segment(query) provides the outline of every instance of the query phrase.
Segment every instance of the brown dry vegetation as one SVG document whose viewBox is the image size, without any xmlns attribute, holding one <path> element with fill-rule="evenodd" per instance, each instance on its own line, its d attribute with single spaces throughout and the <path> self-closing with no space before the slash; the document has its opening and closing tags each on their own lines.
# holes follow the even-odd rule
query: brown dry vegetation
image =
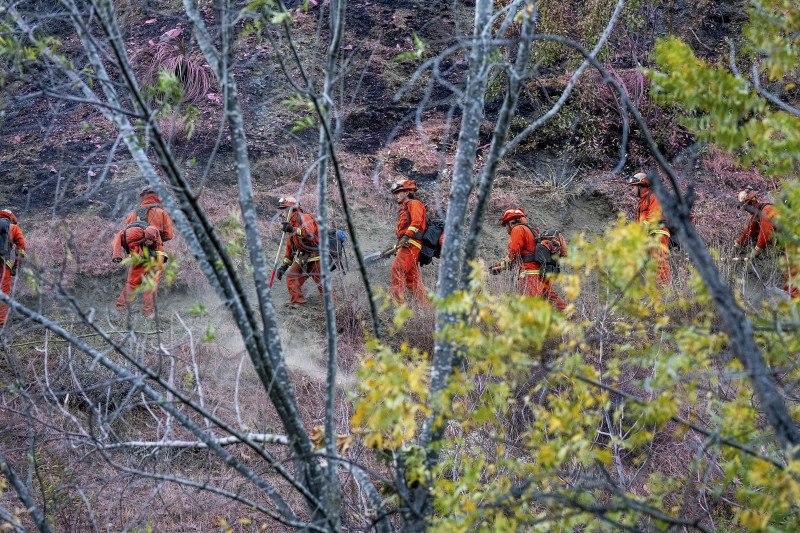
<svg viewBox="0 0 800 533">
<path fill-rule="evenodd" d="M 51 387 L 3 397 L 0 443 L 13 463 L 25 466 L 30 434 L 36 433 L 35 459 L 41 466 L 40 493 L 56 495 L 48 503 L 59 531 L 88 531 L 92 517 L 86 513 L 86 500 L 92 502 L 94 520 L 112 530 L 142 529 L 147 522 L 157 531 L 212 531 L 224 519 L 237 531 L 256 531 L 264 519 L 221 497 L 174 485 L 138 479 L 119 470 L 118 465 L 167 472 L 237 490 L 237 481 L 226 479 L 223 465 L 200 451 L 158 452 L 124 449 L 86 455 L 60 437 L 93 420 L 89 404 L 113 411 L 132 388 L 84 365 L 66 366 L 77 355 L 40 330 L 20 332 L 0 363 L 0 382 L 52 383 Z M 4 121 L 0 136 L 0 190 L 5 206 L 18 214 L 26 236 L 31 267 L 75 294 L 84 307 L 110 308 L 123 284 L 123 270 L 110 265 L 110 241 L 122 218 L 134 204 L 141 181 L 121 150 L 114 155 L 110 175 L 96 190 L 98 169 L 106 162 L 103 150 L 116 134 L 99 114 L 82 108 L 62 118 L 45 137 L 33 118 L 47 109 L 44 105 L 26 109 Z M 438 109 L 423 114 L 424 137 L 408 124 L 389 143 L 385 142 L 394 125 L 413 108 L 414 89 L 400 102 L 390 100 L 415 67 L 391 58 L 413 48 L 409 35 L 415 29 L 431 40 L 451 30 L 455 15 L 422 2 L 397 3 L 350 3 L 354 18 L 344 42 L 359 56 L 348 83 L 364 79 L 345 110 L 341 162 L 361 241 L 366 253 L 392 245 L 396 207 L 384 190 L 386 183 L 401 176 L 419 181 L 428 209 L 446 209 L 453 149 L 439 153 L 446 130 L 457 132 L 458 116 L 450 124 Z M 484 231 L 481 256 L 488 262 L 503 258 L 507 236 L 494 221 L 510 205 L 524 205 L 536 227 L 559 229 L 569 237 L 579 233 L 600 234 L 620 212 L 630 217 L 635 202 L 621 179 L 602 180 L 617 148 L 619 124 L 600 122 L 614 115 L 614 105 L 591 78 L 580 89 L 560 120 L 514 152 L 500 169 Z M 161 339 L 148 334 L 140 344 L 141 357 L 157 366 L 189 394 L 198 395 L 201 383 L 206 407 L 257 432 L 280 433 L 276 417 L 241 346 L 229 336 L 234 328 L 178 235 L 166 248 L 181 265 L 174 284 L 160 290 Z M 314 175 L 302 182 L 314 158 L 311 134 L 288 135 L 295 114 L 277 103 L 287 96 L 288 88 L 277 83 L 269 51 L 251 48 L 250 38 L 238 42 L 251 147 L 254 184 L 268 263 L 272 263 L 280 237 L 273 205 L 280 196 L 297 195 L 309 213 L 317 211 Z M 720 249 L 729 246 L 744 223 L 745 213 L 734 209 L 734 194 L 746 184 L 772 191 L 777 185 L 752 170 L 740 168 L 730 157 L 710 147 L 696 163 L 697 225 L 706 241 Z M 306 285 L 310 308 L 303 312 L 286 308 L 286 285 L 278 281 L 271 295 L 279 311 L 285 348 L 306 427 L 320 426 L 324 410 L 320 363 L 324 330 L 317 293 Z M 366 297 L 354 272 L 336 279 L 341 381 L 346 386 L 352 380 L 367 329 Z M 215 225 L 238 211 L 230 148 L 224 138 L 200 201 Z M 197 186 L 217 133 L 220 108 L 211 98 L 199 105 L 202 117 L 191 140 L 176 134 L 175 150 Z M 104 431 L 113 431 L 119 440 L 158 440 L 169 422 L 154 414 L 140 395 L 131 394 L 122 414 Z M 653 444 L 647 468 L 677 475 L 684 474 L 698 442 L 667 425 Z M 132 1 L 126 13 L 131 48 L 140 47 L 172 26 L 174 15 L 167 10 L 168 23 L 142 24 L 156 15 Z M 396 347 L 405 342 L 429 352 L 433 344 L 432 316 L 420 311 L 388 341 Z M 746 278 L 744 296 L 754 300 L 777 281 L 772 258 L 764 258 Z M 522 110 L 531 117 L 543 106 L 542 90 L 552 97 L 562 90 L 566 79 L 556 68 L 528 93 L 537 97 Z M 578 319 L 596 321 L 600 299 L 590 280 L 576 305 Z M 674 299 L 690 291 L 683 253 L 672 253 Z M 317 22 L 313 11 L 296 17 L 300 45 L 311 48 Z M 46 312 L 50 303 L 19 281 L 14 294 Z M 642 101 L 653 124 L 674 118 L 650 105 L 643 86 Z M 491 279 L 487 289 L 497 293 L 514 289 L 510 275 Z M 379 468 L 371 453 L 358 444 L 349 452 L 351 458 Z M 586 113 L 597 117 L 576 134 L 569 129 L 573 118 Z M 340 425 L 347 428 L 350 410 L 344 389 L 339 398 Z M 388 265 L 374 269 L 374 283 L 388 292 Z M 258 459 L 235 445 L 229 450 L 257 470 Z M 638 81 L 636 69 L 620 67 L 619 76 L 633 88 Z M 632 373 L 619 382 L 621 389 L 634 391 L 642 376 Z M 633 140 L 631 161 L 645 166 L 650 162 Z M 94 397 L 78 398 L 76 381 L 95 388 Z M 528 415 L 521 409 L 508 422 L 522 431 Z M 426 287 L 435 287 L 435 265 L 423 269 Z M 210 314 L 190 318 L 188 308 L 202 302 Z M 698 39 L 717 47 L 712 31 L 700 30 Z M 217 333 L 214 340 L 200 342 L 210 323 Z M 263 503 L 266 496 L 246 487 L 245 495 Z M 391 324 L 392 306 L 381 311 L 382 324 Z M 28 428 L 23 413 L 34 406 L 33 425 Z M 625 457 L 628 475 L 638 468 L 633 457 Z M 345 490 L 357 494 L 355 483 L 343 475 Z M 269 445 L 277 457 L 288 457 L 285 448 Z M 744 274 L 731 266 L 725 274 L 737 280 Z M 5 88 L 9 95 L 31 89 L 12 85 Z M 633 494 L 647 494 L 647 486 L 630 486 Z M 170 363 L 159 353 L 158 344 L 173 356 Z M 357 531 L 364 524 L 354 517 L 348 526 Z M 687 142 L 673 140 L 676 154 Z M 333 224 L 345 226 L 338 211 Z M 29 183 L 29 193 L 21 194 L 21 184 Z M 152 322 L 140 326 L 154 332 Z M 247 261 L 235 258 L 243 270 Z M 283 530 L 268 523 L 267 530 Z"/>
</svg>

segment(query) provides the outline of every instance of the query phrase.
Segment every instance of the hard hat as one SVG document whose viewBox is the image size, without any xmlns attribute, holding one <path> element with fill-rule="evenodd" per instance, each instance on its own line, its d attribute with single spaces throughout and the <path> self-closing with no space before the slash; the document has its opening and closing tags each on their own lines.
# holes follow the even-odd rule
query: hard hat
<svg viewBox="0 0 800 533">
<path fill-rule="evenodd" d="M 645 187 L 650 187 L 651 184 L 645 172 L 638 172 L 628 179 L 628 185 L 633 186 L 637 185 L 641 185 Z"/>
<path fill-rule="evenodd" d="M 14 224 L 18 223 L 16 216 L 9 210 L 5 209 L 1 211 L 0 212 L 0 217 L 6 218 L 11 220 Z"/>
<path fill-rule="evenodd" d="M 744 190 L 740 191 L 738 195 L 738 201 L 740 207 L 746 204 L 753 202 L 757 199 L 759 192 L 752 187 L 748 185 Z"/>
<path fill-rule="evenodd" d="M 280 210 L 291 208 L 298 208 L 300 207 L 299 203 L 295 197 L 290 196 L 286 197 L 282 197 L 278 200 L 277 207 Z"/>
<path fill-rule="evenodd" d="M 401 192 L 408 191 L 412 192 L 417 190 L 417 186 L 415 180 L 401 180 L 393 183 L 390 189 L 391 193 L 393 194 Z"/>
<path fill-rule="evenodd" d="M 523 208 L 507 208 L 501 217 L 500 222 L 502 226 L 506 226 L 509 221 L 519 218 L 526 217 L 526 215 Z"/>
</svg>

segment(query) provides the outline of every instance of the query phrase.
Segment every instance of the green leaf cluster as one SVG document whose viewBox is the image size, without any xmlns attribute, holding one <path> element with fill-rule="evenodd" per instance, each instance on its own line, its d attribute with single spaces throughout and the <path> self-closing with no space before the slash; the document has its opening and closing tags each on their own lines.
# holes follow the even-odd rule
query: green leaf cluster
<svg viewBox="0 0 800 533">
<path fill-rule="evenodd" d="M 542 299 L 488 291 L 481 269 L 476 267 L 468 289 L 436 303 L 439 310 L 464 318 L 444 328 L 443 338 L 459 347 L 463 356 L 441 395 L 428 395 L 431 368 L 427 356 L 403 344 L 399 352 L 373 341 L 360 369 L 352 426 L 368 446 L 406 466 L 406 478 L 397 482 L 425 484 L 435 497 L 435 515 L 430 524 L 431 531 L 616 531 L 649 522 L 662 531 L 680 519 L 682 511 L 703 493 L 712 515 L 722 529 L 793 530 L 800 526 L 796 495 L 800 486 L 794 462 L 780 468 L 780 453 L 754 402 L 748 375 L 734 359 L 699 276 L 691 271 L 688 289 L 680 294 L 658 287 L 652 249 L 657 244 L 643 227 L 620 219 L 599 238 L 576 237 L 566 260 L 573 273 L 558 280 L 569 300 L 593 306 L 586 319 L 571 305 L 572 318 L 557 313 Z M 787 302 L 777 306 L 757 337 L 771 366 L 789 369 L 786 380 L 800 379 L 793 356 L 800 348 L 800 341 L 785 332 L 798 308 Z M 442 414 L 436 423 L 447 425 L 438 465 L 427 467 L 415 442 L 423 418 L 433 412 Z M 665 442 L 687 454 L 680 469 L 664 468 L 657 450 Z"/>
<path fill-rule="evenodd" d="M 750 81 L 721 67 L 715 67 L 695 57 L 690 47 L 675 37 L 669 37 L 659 41 L 654 51 L 658 69 L 649 71 L 658 101 L 682 106 L 688 113 L 683 123 L 702 140 L 716 144 L 737 155 L 744 165 L 755 165 L 769 174 L 781 176 L 791 175 L 800 169 L 800 118 L 773 105 L 760 95 Z M 752 50 L 761 62 L 760 70 L 774 80 L 797 72 L 800 46 L 800 6 L 790 1 L 758 0 L 753 2 L 749 11 L 751 18 L 745 32 Z"/>
</svg>

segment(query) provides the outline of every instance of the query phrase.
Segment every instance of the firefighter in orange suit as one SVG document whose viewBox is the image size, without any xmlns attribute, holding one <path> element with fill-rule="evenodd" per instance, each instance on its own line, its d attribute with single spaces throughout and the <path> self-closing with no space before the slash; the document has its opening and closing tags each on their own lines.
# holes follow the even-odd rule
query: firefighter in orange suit
<svg viewBox="0 0 800 533">
<path fill-rule="evenodd" d="M 293 197 L 279 198 L 278 209 L 283 211 L 288 210 L 286 214 L 287 220 L 282 222 L 282 230 L 289 235 L 283 265 L 276 271 L 279 281 L 285 273 L 287 277 L 287 287 L 291 297 L 291 303 L 304 306 L 307 302 L 303 295 L 302 287 L 306 281 L 310 277 L 317 286 L 319 293 L 323 294 L 322 285 L 319 246 L 320 242 L 318 224 L 313 216 L 304 212 L 298 201 Z"/>
<path fill-rule="evenodd" d="M 7 241 L 0 246 L 0 250 L 3 252 L 0 256 L 3 264 L 0 271 L 0 283 L 3 293 L 9 296 L 11 287 L 11 278 L 15 276 L 20 265 L 25 256 L 25 240 L 22 232 L 18 225 L 17 217 L 9 210 L 2 210 L 0 213 L 0 233 Z M 5 324 L 7 317 L 9 306 L 4 303 L 0 303 L 0 329 Z M 14 257 L 12 261 L 12 249 Z"/>
<path fill-rule="evenodd" d="M 125 220 L 125 228 L 115 236 L 113 262 L 117 263 L 123 260 L 123 244 L 128 241 L 129 253 L 143 254 L 145 249 L 155 255 L 155 265 L 150 261 L 143 261 L 139 264 L 132 265 L 128 273 L 125 285 L 116 303 L 117 311 L 124 312 L 134 297 L 134 290 L 141 285 L 144 277 L 149 277 L 153 282 L 153 290 L 143 291 L 143 302 L 142 315 L 147 316 L 152 315 L 157 294 L 157 288 L 167 253 L 163 250 L 163 243 L 173 238 L 173 226 L 170 216 L 161 206 L 161 200 L 152 188 L 147 186 L 139 193 L 142 199 L 140 207 L 130 213 Z M 133 223 L 142 222 L 141 233 L 126 229 Z M 152 230 L 146 229 L 147 225 L 154 228 L 159 235 L 152 235 Z"/>
<path fill-rule="evenodd" d="M 558 311 L 564 311 L 567 306 L 566 302 L 554 292 L 550 281 L 545 279 L 541 272 L 542 265 L 534 260 L 537 242 L 534 232 L 528 225 L 526 215 L 523 208 L 512 208 L 505 209 L 500 221 L 501 225 L 505 227 L 509 235 L 508 254 L 504 260 L 490 267 L 490 274 L 497 274 L 519 264 L 519 272 L 518 293 L 525 296 L 540 297 L 546 300 Z"/>
<path fill-rule="evenodd" d="M 407 287 L 417 304 L 428 309 L 429 304 L 426 294 L 426 290 L 422 282 L 418 263 L 419 255 L 422 245 L 421 240 L 426 228 L 426 210 L 423 203 L 413 197 L 417 187 L 416 182 L 412 180 L 396 181 L 391 187 L 391 192 L 394 196 L 396 203 L 400 205 L 396 236 L 398 240 L 398 250 L 391 268 L 391 294 L 394 300 L 399 303 L 404 303 L 406 299 L 405 291 Z"/>
<path fill-rule="evenodd" d="M 778 211 L 772 204 L 762 202 L 759 196 L 759 192 L 752 187 L 748 186 L 738 194 L 739 208 L 744 208 L 751 213 L 747 225 L 733 246 L 737 252 L 741 251 L 750 244 L 755 243 L 754 249 L 746 256 L 737 258 L 738 260 L 751 261 L 760 255 L 766 247 L 776 243 L 775 228 L 774 220 L 778 218 Z M 785 282 L 782 289 L 793 298 L 800 298 L 800 289 L 791 281 L 797 277 L 798 265 L 787 265 L 784 272 Z"/>
<path fill-rule="evenodd" d="M 640 172 L 628 179 L 628 184 L 633 187 L 638 200 L 636 220 L 640 224 L 645 226 L 658 244 L 652 248 L 652 256 L 657 262 L 657 282 L 662 285 L 670 285 L 670 270 L 668 258 L 670 231 L 664 224 L 660 203 L 650 188 L 651 184 L 644 172 Z"/>
</svg>

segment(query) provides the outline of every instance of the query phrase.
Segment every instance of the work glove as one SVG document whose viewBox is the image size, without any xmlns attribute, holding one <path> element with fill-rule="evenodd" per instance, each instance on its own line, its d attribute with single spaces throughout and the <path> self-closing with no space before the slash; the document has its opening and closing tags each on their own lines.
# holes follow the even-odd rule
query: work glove
<svg viewBox="0 0 800 533">
<path fill-rule="evenodd" d="M 122 262 L 122 258 L 118 257 L 114 257 L 112 260 L 113 263 L 118 263 Z"/>
<path fill-rule="evenodd" d="M 18 266 L 19 266 L 17 262 L 14 262 L 10 270 L 10 273 L 12 277 L 15 277 L 17 273 Z"/>
<path fill-rule="evenodd" d="M 409 248 L 410 246 L 410 238 L 406 235 L 405 235 L 400 239 L 399 245 L 403 248 Z"/>
<path fill-rule="evenodd" d="M 499 275 L 502 271 L 503 270 L 501 267 L 497 266 L 493 266 L 489 268 L 489 273 L 492 275 Z"/>
<path fill-rule="evenodd" d="M 295 231 L 295 228 L 288 222 L 284 221 L 282 224 L 282 231 L 287 233 L 291 233 Z"/>
<path fill-rule="evenodd" d="M 277 276 L 278 280 L 281 280 L 283 276 L 288 269 L 290 265 L 284 264 L 282 266 L 278 268 L 277 272 Z"/>
</svg>

